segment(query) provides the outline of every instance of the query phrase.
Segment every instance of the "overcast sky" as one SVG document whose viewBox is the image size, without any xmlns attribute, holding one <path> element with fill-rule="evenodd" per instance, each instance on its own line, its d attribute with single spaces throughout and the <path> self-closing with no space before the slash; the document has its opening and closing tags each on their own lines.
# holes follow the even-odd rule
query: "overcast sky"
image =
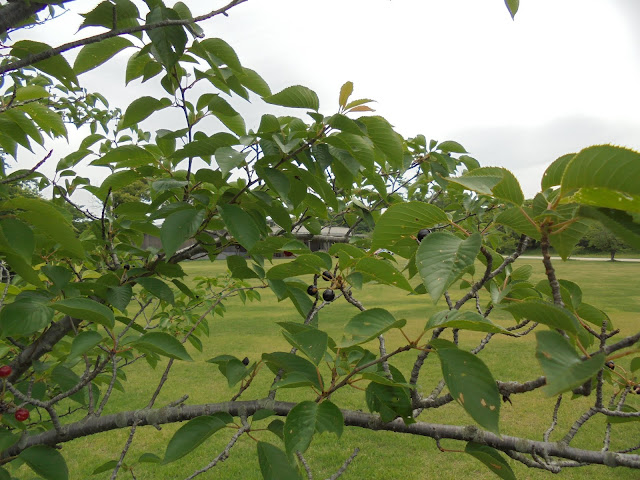
<svg viewBox="0 0 640 480">
<path fill-rule="evenodd" d="M 502 0 L 251 0 L 231 10 L 228 17 L 217 17 L 202 24 L 208 35 L 221 37 L 234 47 L 243 64 L 259 72 L 275 92 L 289 85 L 302 84 L 318 92 L 322 114 L 329 115 L 336 111 L 339 88 L 347 79 L 355 83 L 354 96 L 375 99 L 377 113 L 384 116 L 406 137 L 422 133 L 429 139 L 460 141 L 484 166 L 503 166 L 515 172 L 528 198 L 539 191 L 540 179 L 547 165 L 557 157 L 597 143 L 612 143 L 640 150 L 640 0 L 521 0 L 520 10 L 513 22 Z M 124 67 L 132 49 L 79 79 L 85 88 L 105 94 L 113 104 L 125 108 L 135 97 L 152 94 L 153 81 L 124 90 Z M 88 29 L 72 35 L 81 20 L 75 13 L 89 11 L 95 1 L 77 0 L 70 4 L 73 11 L 44 27 L 25 32 L 53 45 L 89 34 Z M 233 103 L 245 116 L 249 127 L 256 127 L 265 106 L 255 99 L 252 104 Z M 156 122 L 144 124 L 145 128 L 183 128 L 179 114 L 174 111 Z M 195 16 L 227 3 L 185 0 Z M 70 150 L 62 142 L 55 142 L 53 160 L 45 172 L 54 172 L 57 160 Z M 31 167 L 34 157 L 22 156 L 20 167 Z"/>
</svg>

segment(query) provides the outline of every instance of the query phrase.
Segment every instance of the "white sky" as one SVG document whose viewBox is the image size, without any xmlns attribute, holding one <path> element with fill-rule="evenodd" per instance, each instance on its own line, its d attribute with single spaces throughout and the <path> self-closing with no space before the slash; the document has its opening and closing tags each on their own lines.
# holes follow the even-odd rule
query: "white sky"
<svg viewBox="0 0 640 480">
<path fill-rule="evenodd" d="M 512 22 L 502 0 L 330 0 L 320 2 L 297 0 L 251 0 L 231 10 L 228 18 L 219 16 L 202 24 L 208 35 L 221 37 L 234 47 L 243 64 L 259 72 L 275 92 L 289 85 L 302 84 L 318 92 L 322 114 L 336 113 L 339 88 L 347 79 L 355 83 L 354 97 L 375 98 L 377 114 L 385 116 L 405 137 L 423 133 L 429 139 L 458 141 L 485 166 L 503 166 L 515 172 L 528 198 L 537 192 L 546 166 L 557 157 L 597 143 L 612 143 L 640 149 L 640 0 L 521 0 L 520 10 Z M 140 95 L 164 94 L 162 90 L 152 88 L 155 80 L 124 90 L 124 65 L 133 51 L 129 49 L 105 65 L 80 77 L 81 83 L 90 91 L 98 91 L 122 109 Z M 73 11 L 44 27 L 25 32 L 53 45 L 81 37 L 72 35 L 81 20 L 75 13 L 89 11 L 95 1 L 77 0 L 70 4 Z M 265 107 L 259 100 L 251 104 L 233 103 L 245 117 L 248 127 L 256 127 Z M 149 129 L 183 127 L 179 113 L 174 111 L 142 125 Z M 45 172 L 54 172 L 57 160 L 71 151 L 62 141 L 53 142 L 54 154 Z M 224 3 L 186 0 L 194 15 L 204 13 Z M 20 168 L 33 166 L 33 157 L 22 155 Z M 79 33 L 87 36 L 89 28 Z"/>
</svg>

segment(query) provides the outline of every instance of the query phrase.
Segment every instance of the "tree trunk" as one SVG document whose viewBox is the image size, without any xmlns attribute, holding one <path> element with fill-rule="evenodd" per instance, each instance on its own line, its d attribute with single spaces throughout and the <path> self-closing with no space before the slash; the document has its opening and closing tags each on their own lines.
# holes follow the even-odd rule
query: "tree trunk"
<svg viewBox="0 0 640 480">
<path fill-rule="evenodd" d="M 614 259 L 616 251 L 617 250 L 611 250 L 610 253 L 610 261 L 615 261 Z"/>
</svg>

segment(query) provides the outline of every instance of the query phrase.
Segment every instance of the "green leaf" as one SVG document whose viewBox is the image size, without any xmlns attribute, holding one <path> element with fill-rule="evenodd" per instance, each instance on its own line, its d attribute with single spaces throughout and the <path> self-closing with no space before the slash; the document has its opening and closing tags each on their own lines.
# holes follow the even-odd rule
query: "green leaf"
<svg viewBox="0 0 640 480">
<path fill-rule="evenodd" d="M 488 467 L 491 471 L 504 480 L 516 480 L 516 476 L 510 466 L 498 451 L 491 447 L 473 442 L 468 442 L 465 448 L 465 452 L 476 458 Z"/>
<path fill-rule="evenodd" d="M 80 74 L 93 69 L 102 64 L 124 49 L 133 46 L 132 42 L 123 37 L 116 36 L 111 38 L 106 39 L 99 42 L 86 45 L 81 49 L 76 58 L 73 69 L 76 74 Z"/>
<path fill-rule="evenodd" d="M 166 258 L 171 258 L 184 242 L 191 237 L 197 232 L 203 221 L 206 213 L 204 209 L 189 208 L 177 211 L 169 215 L 162 224 L 160 237 L 165 251 Z"/>
<path fill-rule="evenodd" d="M 468 153 L 461 144 L 457 142 L 449 140 L 442 142 L 436 146 L 436 149 L 444 153 Z"/>
<path fill-rule="evenodd" d="M 235 72 L 243 73 L 244 70 L 233 48 L 223 40 L 219 38 L 209 38 L 200 42 L 200 46 L 209 53 L 215 56 Z"/>
<path fill-rule="evenodd" d="M 88 298 L 75 297 L 62 300 L 51 304 L 50 307 L 56 310 L 66 314 L 74 318 L 85 320 L 101 324 L 109 328 L 113 328 L 115 324 L 115 320 L 113 311 L 104 305 Z"/>
<path fill-rule="evenodd" d="M 575 157 L 576 153 L 571 153 L 562 156 L 555 160 L 546 170 L 543 175 L 541 182 L 542 191 L 555 186 L 557 186 L 561 184 L 563 174 L 568 163 Z"/>
<path fill-rule="evenodd" d="M 68 359 L 72 359 L 80 356 L 88 351 L 92 348 L 99 344 L 102 340 L 102 336 L 95 331 L 83 331 L 78 334 L 73 340 L 68 358 Z"/>
<path fill-rule="evenodd" d="M 182 343 L 172 336 L 163 332 L 151 332 L 143 335 L 131 344 L 151 351 L 170 358 L 189 361 L 192 361 L 192 359 L 185 349 Z"/>
<path fill-rule="evenodd" d="M 141 277 L 136 279 L 137 283 L 154 296 L 170 304 L 174 305 L 174 296 L 173 292 L 169 286 L 161 280 L 155 278 L 145 277 Z"/>
<path fill-rule="evenodd" d="M 373 308 L 361 312 L 355 315 L 348 323 L 345 327 L 344 332 L 352 337 L 350 338 L 344 338 L 340 345 L 341 349 L 347 347 L 367 342 L 377 337 L 388 330 L 394 328 L 401 328 L 406 324 L 406 320 L 396 320 L 394 316 L 386 310 L 381 308 Z"/>
<path fill-rule="evenodd" d="M 117 460 L 110 460 L 97 467 L 93 470 L 92 475 L 94 475 L 108 471 L 111 471 L 117 466 L 118 462 Z"/>
<path fill-rule="evenodd" d="M 541 323 L 553 328 L 560 329 L 575 336 L 582 327 L 572 313 L 555 305 L 539 300 L 533 299 L 509 304 L 501 308 L 513 314 L 515 318 L 519 320 L 525 318 L 535 322 Z"/>
<path fill-rule="evenodd" d="M 5 305 L 0 312 L 0 326 L 3 337 L 12 336 L 27 336 L 44 328 L 50 324 L 53 319 L 54 311 L 46 305 L 27 299 L 23 299 L 18 301 Z"/>
<path fill-rule="evenodd" d="M 152 53 L 165 67 L 168 70 L 176 64 L 182 55 L 188 38 L 182 26 L 167 26 L 167 27 L 151 29 L 146 32 L 152 41 Z M 160 5 L 152 9 L 146 17 L 146 23 L 149 24 L 157 23 L 167 19 L 180 20 L 177 12 Z"/>
<path fill-rule="evenodd" d="M 54 77 L 66 86 L 70 87 L 72 83 L 78 84 L 77 78 L 73 70 L 66 60 L 62 55 L 55 55 L 51 57 L 33 64 L 32 66 Z M 22 40 L 13 44 L 11 51 L 11 55 L 21 59 L 23 59 L 30 55 L 36 54 L 51 49 L 50 46 L 44 43 L 27 40 Z"/>
<path fill-rule="evenodd" d="M 308 88 L 300 85 L 297 85 L 288 87 L 278 93 L 262 98 L 266 103 L 288 107 L 310 109 L 316 111 L 319 109 L 319 99 L 316 93 Z"/>
<path fill-rule="evenodd" d="M 136 145 L 123 145 L 109 151 L 99 159 L 93 161 L 90 165 L 97 166 L 115 166 L 118 168 L 133 168 L 146 165 L 153 161 L 154 159 L 153 155 L 143 148 Z"/>
<path fill-rule="evenodd" d="M 212 435 L 226 426 L 226 423 L 216 416 L 200 416 L 189 421 L 178 429 L 169 442 L 167 446 L 163 461 L 163 464 L 167 464 L 181 458 L 194 450 Z"/>
<path fill-rule="evenodd" d="M 72 227 L 64 216 L 50 203 L 38 198 L 33 198 L 19 197 L 3 202 L 0 206 L 0 208 L 10 210 L 20 210 L 17 214 L 19 218 L 34 226 L 38 231 L 43 233 L 55 241 L 60 244 L 61 249 L 80 258 L 84 257 L 84 250 Z"/>
<path fill-rule="evenodd" d="M 311 327 L 295 333 L 283 332 L 284 337 L 295 347 L 299 349 L 303 353 L 317 366 L 324 358 L 328 343 L 328 335 L 324 332 Z"/>
<path fill-rule="evenodd" d="M 22 460 L 38 475 L 47 480 L 67 480 L 69 477 L 67 466 L 63 456 L 59 451 L 51 447 L 42 445 L 35 445 L 24 450 L 17 456 Z"/>
<path fill-rule="evenodd" d="M 220 147 L 215 152 L 215 159 L 223 176 L 225 176 L 235 168 L 242 164 L 249 152 L 238 152 L 234 149 L 230 147 Z"/>
<path fill-rule="evenodd" d="M 486 365 L 475 354 L 455 348 L 448 348 L 436 347 L 441 363 L 443 377 L 452 396 L 479 425 L 492 432 L 499 434 L 500 395 L 495 380 Z"/>
<path fill-rule="evenodd" d="M 153 113 L 167 107 L 172 104 L 168 99 L 164 98 L 160 100 L 149 96 L 143 96 L 133 101 L 127 108 L 119 125 L 119 130 L 123 130 L 137 124 L 147 118 Z"/>
<path fill-rule="evenodd" d="M 282 279 L 302 275 L 320 273 L 327 269 L 323 260 L 318 255 L 312 254 L 303 254 L 300 255 L 292 261 L 279 264 L 271 268 L 267 273 L 267 278 L 275 280 L 278 279 Z"/>
<path fill-rule="evenodd" d="M 9 247 L 23 259 L 26 263 L 30 265 L 32 261 L 32 257 L 35 246 L 35 238 L 33 232 L 29 226 L 17 219 L 11 217 L 0 219 L 0 230 L 4 239 Z M 5 248 L 0 243 L 0 248 Z"/>
<path fill-rule="evenodd" d="M 279 384 L 290 387 L 311 385 L 322 391 L 323 387 L 321 378 L 315 365 L 305 359 L 290 353 L 280 352 L 275 352 L 268 354 L 263 354 L 262 358 L 273 373 L 277 374 L 282 369 L 284 373 L 283 377 Z"/>
<path fill-rule="evenodd" d="M 514 175 L 507 169 L 499 167 L 482 167 L 467 172 L 463 175 L 459 177 L 449 177 L 447 180 L 484 195 L 487 195 L 519 205 L 522 205 L 524 201 L 524 195 L 518 182 Z"/>
<path fill-rule="evenodd" d="M 38 273 L 20 256 L 6 252 L 4 254 L 5 260 L 11 268 L 13 270 L 24 280 L 33 285 L 44 288 L 44 285 L 40 279 Z"/>
<path fill-rule="evenodd" d="M 227 204 L 218 206 L 220 214 L 228 229 L 238 243 L 249 252 L 259 240 L 261 236 L 259 228 L 252 216 L 240 207 L 236 205 Z"/>
<path fill-rule="evenodd" d="M 506 5 L 509 12 L 512 17 L 512 19 L 514 19 L 519 7 L 519 0 L 505 0 L 505 5 Z"/>
<path fill-rule="evenodd" d="M 425 330 L 436 328 L 452 328 L 475 331 L 509 334 L 507 330 L 493 323 L 487 318 L 476 312 L 471 311 L 445 310 L 432 315 L 425 326 Z"/>
<path fill-rule="evenodd" d="M 513 281 L 527 281 L 530 277 L 533 271 L 533 265 L 523 265 L 513 270 L 510 276 Z"/>
<path fill-rule="evenodd" d="M 549 234 L 549 240 L 551 245 L 562 259 L 566 260 L 582 237 L 586 234 L 590 227 L 590 223 L 583 220 L 578 220 L 557 232 Z"/>
<path fill-rule="evenodd" d="M 247 266 L 246 258 L 238 255 L 231 255 L 226 258 L 227 265 L 233 277 L 239 279 L 258 278 L 257 274 Z"/>
<path fill-rule="evenodd" d="M 143 453 L 138 459 L 138 463 L 153 463 L 158 464 L 162 462 L 162 459 L 156 455 L 151 453 Z"/>
<path fill-rule="evenodd" d="M 566 167 L 562 178 L 561 192 L 568 202 L 640 213 L 640 183 L 635 180 L 640 177 L 640 153 L 625 148 L 608 145 L 591 146 L 577 153 Z"/>
<path fill-rule="evenodd" d="M 245 366 L 240 360 L 235 357 L 228 355 L 221 355 L 208 360 L 206 361 L 209 363 L 217 364 L 219 370 L 227 380 L 229 387 L 232 387 L 246 377 L 253 368 Z"/>
<path fill-rule="evenodd" d="M 601 353 L 597 354 L 588 359 L 583 361 L 568 341 L 560 333 L 553 331 L 541 331 L 536 333 L 537 344 L 536 357 L 540 363 L 546 377 L 546 385 L 543 389 L 547 395 L 552 396 L 578 387 L 594 376 L 604 366 L 605 356 Z"/>
<path fill-rule="evenodd" d="M 524 213 L 527 210 L 522 207 L 512 207 L 500 212 L 496 217 L 494 221 L 498 224 L 504 225 L 514 230 L 518 233 L 526 235 L 537 240 L 540 240 L 541 234 L 537 227 L 532 224 Z M 527 213 L 531 218 L 531 212 L 529 211 Z"/>
<path fill-rule="evenodd" d="M 308 448 L 315 432 L 321 433 L 326 432 L 334 433 L 340 438 L 344 427 L 344 421 L 343 416 L 339 408 L 329 401 L 325 401 L 321 404 L 311 401 L 304 401 L 295 406 L 288 414 L 286 420 L 284 427 L 284 440 L 286 451 L 289 456 L 293 456 L 297 452 L 304 453 Z"/>
<path fill-rule="evenodd" d="M 33 102 L 15 107 L 18 111 L 22 111 L 28 114 L 38 127 L 51 136 L 59 136 L 66 137 L 67 133 L 61 114 L 37 102 Z"/>
<path fill-rule="evenodd" d="M 267 83 L 258 73 L 251 69 L 244 67 L 242 73 L 235 71 L 235 75 L 239 82 L 245 87 L 263 97 L 271 95 L 272 93 Z"/>
<path fill-rule="evenodd" d="M 407 423 L 413 422 L 411 400 L 407 388 L 400 387 L 381 384 L 380 383 L 370 382 L 365 391 L 365 400 L 370 411 L 379 413 L 383 422 L 390 422 L 400 416 Z"/>
<path fill-rule="evenodd" d="M 607 314 L 603 311 L 589 304 L 581 303 L 576 310 L 577 315 L 583 320 L 590 322 L 598 327 L 602 326 L 603 322 L 606 322 L 606 328 L 609 332 L 614 328 Z"/>
<path fill-rule="evenodd" d="M 379 148 L 386 156 L 389 163 L 393 166 L 398 167 L 402 165 L 403 149 L 402 139 L 393 129 L 386 119 L 379 116 L 368 116 L 357 119 L 367 127 L 367 134 L 377 148 Z"/>
<path fill-rule="evenodd" d="M 416 266 L 426 288 L 434 301 L 437 301 L 447 288 L 462 276 L 466 268 L 472 265 L 480 249 L 482 240 L 478 232 L 463 240 L 448 232 L 434 232 L 423 238 L 416 254 Z"/>
<path fill-rule="evenodd" d="M 412 255 L 415 250 L 403 248 L 395 244 L 404 240 L 411 240 L 411 236 L 416 236 L 420 230 L 442 224 L 448 224 L 449 220 L 444 211 L 433 205 L 422 202 L 410 202 L 394 204 L 384 212 L 377 221 L 373 234 L 371 249 L 384 248 L 408 258 Z"/>
<path fill-rule="evenodd" d="M 124 170 L 113 173 L 107 177 L 105 179 L 101 185 L 99 190 L 96 194 L 101 200 L 105 200 L 110 189 L 113 193 L 114 192 L 123 188 L 135 182 L 140 179 L 141 175 L 134 170 Z"/>
<path fill-rule="evenodd" d="M 106 299 L 108 303 L 122 312 L 124 312 L 129 304 L 131 300 L 132 296 L 132 288 L 130 284 L 126 284 L 120 286 L 108 287 L 106 293 Z"/>
<path fill-rule="evenodd" d="M 215 154 L 219 148 L 226 147 L 230 147 L 239 143 L 238 139 L 230 133 L 224 132 L 219 132 L 207 138 L 195 140 L 187 144 L 181 149 L 170 156 L 177 161 L 189 157 L 207 157 Z"/>
<path fill-rule="evenodd" d="M 264 442 L 258 442 L 257 446 L 258 458 L 263 479 L 266 480 L 301 480 L 299 473 L 290 463 L 285 453 L 274 445 Z"/>
<path fill-rule="evenodd" d="M 413 293 L 413 289 L 406 278 L 392 265 L 385 260 L 368 257 L 366 257 L 359 260 L 355 266 L 354 271 L 362 273 L 381 283 L 403 289 Z"/>
</svg>

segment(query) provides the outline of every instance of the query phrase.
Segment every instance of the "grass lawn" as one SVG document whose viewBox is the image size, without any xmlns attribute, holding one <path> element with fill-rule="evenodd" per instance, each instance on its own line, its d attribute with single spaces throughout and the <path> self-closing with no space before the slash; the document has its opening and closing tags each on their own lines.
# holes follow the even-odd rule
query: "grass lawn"
<svg viewBox="0 0 640 480">
<path fill-rule="evenodd" d="M 263 352 L 290 350 L 276 322 L 301 320 L 290 301 L 278 303 L 270 291 L 262 290 L 262 302 L 242 304 L 238 298 L 228 302 L 226 315 L 210 319 L 211 336 L 203 339 L 206 355 L 187 345 L 194 362 L 176 362 L 168 382 L 155 406 L 162 407 L 188 393 L 191 404 L 226 401 L 234 394 L 216 367 L 204 361 L 224 352 L 256 360 Z M 463 453 L 440 453 L 432 439 L 347 427 L 341 439 L 326 434 L 317 438 L 306 456 L 314 472 L 314 478 L 328 478 L 357 446 L 362 451 L 342 478 L 372 480 L 446 478 L 496 479 L 483 464 Z M 637 331 L 640 294 L 637 285 L 640 265 L 631 263 L 556 262 L 558 277 L 578 282 L 583 288 L 583 300 L 607 311 L 622 335 Z M 496 336 L 480 354 L 497 379 L 525 381 L 542 374 L 534 356 L 535 340 L 534 334 L 518 339 Z M 355 291 L 355 297 L 368 308 L 385 307 L 397 317 L 407 319 L 406 333 L 417 337 L 431 313 L 446 308 L 443 303 L 434 306 L 427 296 L 407 296 L 401 291 L 378 285 L 368 285 L 361 291 Z M 73 479 L 109 478 L 110 472 L 94 476 L 89 475 L 97 465 L 117 458 L 126 440 L 129 428 L 67 443 L 63 449 Z M 512 397 L 513 405 L 503 404 L 501 412 L 501 433 L 529 437 L 539 439 L 550 424 L 554 401 L 538 391 Z M 208 463 L 222 450 L 233 434 L 230 429 L 217 433 L 191 454 L 165 468 L 146 463 L 134 469 L 136 479 L 182 479 Z M 164 369 L 164 364 L 152 370 L 143 360 L 127 369 L 127 393 L 115 392 L 106 413 L 139 408 L 146 404 Z M 254 439 L 243 436 L 226 461 L 198 478 L 207 479 L 260 479 Z M 168 425 L 159 430 L 149 427 L 139 429 L 127 458 L 132 463 L 143 453 L 150 452 L 162 457 L 168 441 L 179 425 Z M 341 298 L 320 312 L 320 327 L 339 340 L 344 325 L 358 311 Z M 620 479 L 639 479 L 640 472 L 619 468 L 589 467 L 580 469 L 565 469 L 558 476 L 563 479 L 615 478 Z M 559 424 L 552 439 L 560 439 L 594 398 L 570 400 L 567 394 L 560 410 Z M 435 423 L 472 424 L 471 420 L 457 403 L 424 412 L 418 420 Z M 600 449 L 605 426 L 601 417 L 589 420 L 571 445 Z M 612 447 L 618 449 L 640 442 L 640 423 L 614 425 Z M 427 394 L 442 376 L 436 355 L 431 355 L 424 366 L 419 389 Z M 340 391 L 333 400 L 342 407 L 366 410 L 363 392 L 352 389 Z M 183 264 L 190 276 L 214 274 L 226 268 L 226 262 L 198 262 Z M 273 375 L 264 368 L 253 386 L 242 398 L 247 399 L 264 397 Z M 547 478 L 551 473 L 529 469 L 509 460 L 519 479 Z M 396 357 L 392 363 L 408 376 L 415 354 L 409 352 Z M 461 335 L 461 344 L 468 349 L 474 347 L 483 335 L 471 332 Z M 306 394 L 301 391 L 282 389 L 277 398 L 281 400 L 298 400 Z M 544 270 L 540 261 L 528 260 L 517 263 L 534 265 L 534 282 L 542 278 Z M 404 342 L 400 334 L 393 332 L 387 338 L 388 351 Z M 278 444 L 276 437 L 267 431 L 255 431 L 255 438 Z M 514 324 L 507 316 L 495 315 L 491 319 L 505 326 Z M 444 448 L 463 449 L 465 444 L 443 440 Z M 640 410 L 640 397 L 629 395 L 628 403 Z M 619 360 L 619 365 L 627 369 L 629 358 Z M 272 418 L 259 422 L 266 427 Z M 120 478 L 129 478 L 129 474 L 121 472 Z"/>
</svg>

